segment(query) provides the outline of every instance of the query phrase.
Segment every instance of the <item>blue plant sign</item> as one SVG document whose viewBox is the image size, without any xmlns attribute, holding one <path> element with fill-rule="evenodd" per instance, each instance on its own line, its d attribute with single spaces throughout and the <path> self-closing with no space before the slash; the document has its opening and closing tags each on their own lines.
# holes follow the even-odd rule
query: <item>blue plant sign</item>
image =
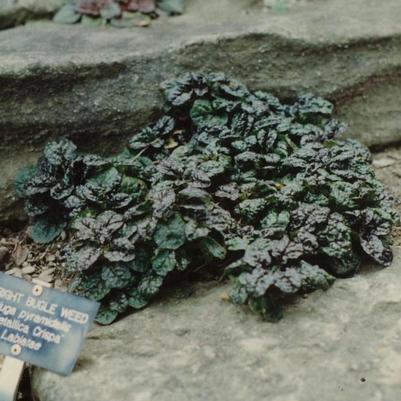
<svg viewBox="0 0 401 401">
<path fill-rule="evenodd" d="M 46 369 L 62 375 L 67 375 L 71 373 L 75 365 L 87 333 L 98 311 L 99 304 L 81 297 L 33 284 L 25 280 L 16 278 L 0 273 L 0 353 Z"/>
</svg>

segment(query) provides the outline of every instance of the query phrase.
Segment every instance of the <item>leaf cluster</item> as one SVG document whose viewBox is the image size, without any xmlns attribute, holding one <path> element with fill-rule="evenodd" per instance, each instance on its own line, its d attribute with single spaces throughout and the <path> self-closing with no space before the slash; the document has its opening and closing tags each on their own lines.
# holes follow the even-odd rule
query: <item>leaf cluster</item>
<svg viewBox="0 0 401 401">
<path fill-rule="evenodd" d="M 54 17 L 54 21 L 59 23 L 70 24 L 81 22 L 93 25 L 110 24 L 118 28 L 138 26 L 149 26 L 150 20 L 158 17 L 158 10 L 164 11 L 172 15 L 182 14 L 184 10 L 184 0 L 71 0 L 59 10 Z"/>
<path fill-rule="evenodd" d="M 37 166 L 23 170 L 17 180 L 19 193 L 26 199 L 26 210 L 33 220 L 36 241 L 44 242 L 52 241 L 65 227 L 74 234 L 67 253 L 67 269 L 74 274 L 72 290 L 103 303 L 97 320 L 107 324 L 130 308 L 138 309 L 146 306 L 167 282 L 201 269 L 230 277 L 233 282 L 231 297 L 235 303 L 247 305 L 268 319 L 280 318 L 283 303 L 295 295 L 329 287 L 336 277 L 348 277 L 357 273 L 363 260 L 367 258 L 387 267 L 391 262 L 391 230 L 398 217 L 393 208 L 393 200 L 375 176 L 370 163 L 370 153 L 364 146 L 353 140 L 339 140 L 345 127 L 333 118 L 333 105 L 325 100 L 307 93 L 286 104 L 269 93 L 249 91 L 243 84 L 220 73 L 205 74 L 187 73 L 175 80 L 165 82 L 162 87 L 166 100 L 166 113 L 156 123 L 136 133 L 121 153 L 109 158 L 77 154 L 75 146 L 67 141 L 49 144 Z"/>
</svg>

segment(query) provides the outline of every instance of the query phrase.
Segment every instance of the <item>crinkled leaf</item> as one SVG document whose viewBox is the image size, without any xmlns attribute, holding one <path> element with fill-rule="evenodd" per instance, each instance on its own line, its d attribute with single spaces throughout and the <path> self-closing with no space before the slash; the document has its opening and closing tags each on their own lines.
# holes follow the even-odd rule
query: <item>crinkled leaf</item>
<svg viewBox="0 0 401 401">
<path fill-rule="evenodd" d="M 177 249 L 182 246 L 185 242 L 186 238 L 185 231 L 185 223 L 181 216 L 177 213 L 174 213 L 171 217 L 161 223 L 157 226 L 156 231 L 154 235 L 154 239 L 157 245 L 162 249 L 168 249 L 173 250 Z"/>
<path fill-rule="evenodd" d="M 154 275 L 154 276 L 149 275 L 143 277 L 138 286 L 137 289 L 140 295 L 145 298 L 149 299 L 157 293 L 162 285 L 164 280 L 162 276 L 158 275 Z"/>
<path fill-rule="evenodd" d="M 61 166 L 65 164 L 74 160 L 77 156 L 76 152 L 77 148 L 75 144 L 68 140 L 62 140 L 58 142 L 52 142 L 47 145 L 44 150 L 44 157 L 46 158 L 47 162 L 54 166 Z"/>
<path fill-rule="evenodd" d="M 165 249 L 158 251 L 157 253 L 152 260 L 152 266 L 155 272 L 161 276 L 165 276 L 175 268 L 176 264 L 176 260 L 174 251 L 170 251 Z"/>
<path fill-rule="evenodd" d="M 100 301 L 106 297 L 110 293 L 111 289 L 102 279 L 100 273 L 96 272 L 91 275 L 87 275 L 81 276 L 76 277 L 70 285 L 69 289 L 78 293 L 82 296 L 95 301 Z"/>
<path fill-rule="evenodd" d="M 193 105 L 190 114 L 191 118 L 195 125 L 200 126 L 204 126 L 223 125 L 228 121 L 228 116 L 226 113 L 213 110 L 212 103 L 206 100 L 196 100 Z"/>
<path fill-rule="evenodd" d="M 31 234 L 33 240 L 37 243 L 43 244 L 47 244 L 53 241 L 60 236 L 66 226 L 65 221 L 61 220 L 48 219 L 44 217 L 42 218 L 38 218 L 35 222 L 32 227 Z"/>
<path fill-rule="evenodd" d="M 123 265 L 111 266 L 102 266 L 102 271 L 101 276 L 103 281 L 106 283 L 107 287 L 117 289 L 122 289 L 128 285 L 131 281 L 132 274 L 129 268 Z"/>
<path fill-rule="evenodd" d="M 206 237 L 208 238 L 203 238 L 201 241 L 200 246 L 204 254 L 208 255 L 210 257 L 222 260 L 224 260 L 227 254 L 227 251 L 225 247 L 220 244 L 214 239 L 210 237 Z"/>
<path fill-rule="evenodd" d="M 96 317 L 96 321 L 100 324 L 105 325 L 111 324 L 121 313 L 125 312 L 128 306 L 128 300 L 127 296 L 123 293 L 116 293 L 109 299 L 108 299 L 107 303 L 102 304 L 100 308 Z"/>
<path fill-rule="evenodd" d="M 101 249 L 90 246 L 84 246 L 84 247 L 74 252 L 70 259 L 70 263 L 72 267 L 79 271 L 84 271 L 90 269 L 98 260 L 102 253 Z"/>
<path fill-rule="evenodd" d="M 36 172 L 36 167 L 34 166 L 28 166 L 30 167 L 25 167 L 20 169 L 17 174 L 15 178 L 15 188 L 17 195 L 17 196 L 22 198 L 25 197 L 26 186 L 29 182 L 35 176 Z"/>
<path fill-rule="evenodd" d="M 365 235 L 360 238 L 362 248 L 366 253 L 368 255 L 377 262 L 385 266 L 389 266 L 392 262 L 393 258 L 392 252 L 390 247 L 385 245 L 381 239 L 375 235 Z"/>
</svg>

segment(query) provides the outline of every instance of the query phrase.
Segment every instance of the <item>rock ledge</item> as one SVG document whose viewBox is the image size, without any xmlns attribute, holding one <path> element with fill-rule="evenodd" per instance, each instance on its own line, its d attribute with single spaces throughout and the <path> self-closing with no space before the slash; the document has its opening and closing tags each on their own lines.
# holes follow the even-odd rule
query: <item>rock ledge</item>
<svg viewBox="0 0 401 401">
<path fill-rule="evenodd" d="M 65 378 L 39 370 L 35 370 L 33 386 L 40 401 L 205 401 L 250 401 L 269 400 L 280 401 L 401 400 L 401 282 L 400 278 L 401 250 L 397 247 L 395 261 L 390 268 L 378 271 L 369 269 L 353 279 L 338 280 L 327 293 L 317 292 L 289 307 L 283 320 L 276 324 L 265 323 L 243 310 L 219 299 L 226 286 L 200 286 L 192 297 L 179 300 L 173 297 L 130 316 L 109 327 L 94 327 L 87 341 L 79 365 L 70 377 Z"/>
</svg>

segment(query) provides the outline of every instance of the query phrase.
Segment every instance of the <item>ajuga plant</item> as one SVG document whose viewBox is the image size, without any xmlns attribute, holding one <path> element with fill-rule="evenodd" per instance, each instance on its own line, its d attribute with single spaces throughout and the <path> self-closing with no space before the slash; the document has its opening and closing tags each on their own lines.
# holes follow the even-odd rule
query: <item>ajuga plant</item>
<svg viewBox="0 0 401 401">
<path fill-rule="evenodd" d="M 269 93 L 249 91 L 244 85 L 219 73 L 205 74 L 189 73 L 162 85 L 166 100 L 165 115 L 155 123 L 134 135 L 120 154 L 107 158 L 77 153 L 75 146 L 67 140 L 49 144 L 36 166 L 23 170 L 17 179 L 18 192 L 26 201 L 26 211 L 32 219 L 33 240 L 44 243 L 51 241 L 64 230 L 68 230 L 72 236 L 67 253 L 67 269 L 73 276 L 71 290 L 103 303 L 97 319 L 106 325 L 130 308 L 138 309 L 146 306 L 165 284 L 203 268 L 232 280 L 231 300 L 236 303 L 246 305 L 269 320 L 281 317 L 283 303 L 296 295 L 329 287 L 336 277 L 349 277 L 357 273 L 364 258 L 388 267 L 392 260 L 390 245 L 392 225 L 397 221 L 392 198 L 376 178 L 371 166 L 369 151 L 356 141 L 337 139 L 345 127 L 333 118 L 333 105 L 323 99 L 307 94 L 285 104 Z"/>
<path fill-rule="evenodd" d="M 73 24 L 81 21 L 92 24 L 105 24 L 109 23 L 114 26 L 119 27 L 142 26 L 148 26 L 150 19 L 158 17 L 158 10 L 164 11 L 172 15 L 182 14 L 184 10 L 184 0 L 69 0 L 58 12 L 54 17 L 54 22 L 69 24 Z"/>
</svg>

